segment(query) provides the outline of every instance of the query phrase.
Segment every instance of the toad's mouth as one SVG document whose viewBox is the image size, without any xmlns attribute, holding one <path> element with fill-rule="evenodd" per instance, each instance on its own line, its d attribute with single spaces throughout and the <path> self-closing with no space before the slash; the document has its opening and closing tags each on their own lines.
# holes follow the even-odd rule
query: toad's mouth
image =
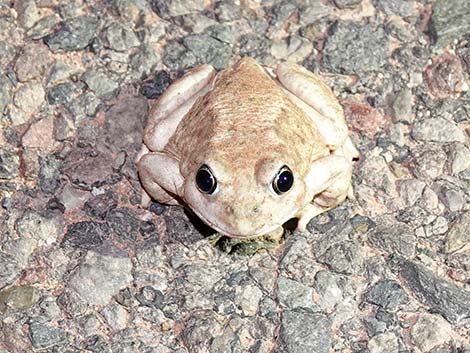
<svg viewBox="0 0 470 353">
<path fill-rule="evenodd" d="M 236 239 L 241 239 L 243 240 L 252 239 L 266 235 L 273 232 L 282 226 L 283 224 L 294 217 L 289 217 L 281 222 L 271 225 L 263 224 L 252 232 L 247 233 L 243 233 L 225 229 L 213 221 L 191 207 L 192 212 L 193 212 L 205 223 L 220 234 Z"/>
</svg>

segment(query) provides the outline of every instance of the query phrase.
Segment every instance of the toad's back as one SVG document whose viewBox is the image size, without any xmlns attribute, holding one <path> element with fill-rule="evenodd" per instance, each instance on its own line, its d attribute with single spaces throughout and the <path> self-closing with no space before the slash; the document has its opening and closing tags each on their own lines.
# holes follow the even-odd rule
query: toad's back
<svg viewBox="0 0 470 353">
<path fill-rule="evenodd" d="M 211 90 L 196 102 L 187 115 L 181 122 L 173 136 L 165 147 L 165 151 L 187 163 L 199 163 L 207 156 L 216 154 L 218 158 L 228 163 L 246 164 L 250 160 L 255 161 L 267 153 L 282 152 L 286 158 L 305 162 L 305 168 L 309 167 L 312 156 L 323 150 L 324 146 L 314 142 L 320 140 L 317 130 L 311 119 L 302 112 L 286 95 L 271 77 L 251 58 L 244 58 L 233 67 L 219 73 Z"/>
</svg>

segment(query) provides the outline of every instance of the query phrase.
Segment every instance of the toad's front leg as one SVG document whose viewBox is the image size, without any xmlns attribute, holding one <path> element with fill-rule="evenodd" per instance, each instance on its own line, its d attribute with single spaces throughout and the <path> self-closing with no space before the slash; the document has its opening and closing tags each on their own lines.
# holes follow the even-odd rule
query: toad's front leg
<svg viewBox="0 0 470 353">
<path fill-rule="evenodd" d="M 308 200 L 313 200 L 303 209 L 298 214 L 299 221 L 297 226 L 300 231 L 305 231 L 308 222 L 314 217 L 338 205 L 343 202 L 350 192 L 351 188 L 352 163 L 350 159 L 344 156 L 338 155 L 329 155 L 314 162 L 310 170 L 305 179 Z"/>
<path fill-rule="evenodd" d="M 163 153 L 159 152 L 149 152 L 142 156 L 137 163 L 138 170 L 140 175 L 141 181 L 146 191 L 158 202 L 169 204 L 179 204 L 175 198 L 181 195 L 181 190 L 184 180 L 180 173 L 178 161 Z"/>
</svg>

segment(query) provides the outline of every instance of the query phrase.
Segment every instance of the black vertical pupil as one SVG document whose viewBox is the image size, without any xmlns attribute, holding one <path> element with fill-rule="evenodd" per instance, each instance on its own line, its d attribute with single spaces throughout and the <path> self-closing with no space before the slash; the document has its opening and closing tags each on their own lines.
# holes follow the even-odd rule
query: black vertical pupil
<svg viewBox="0 0 470 353">
<path fill-rule="evenodd" d="M 291 171 L 288 167 L 284 166 L 280 171 L 274 181 L 274 186 L 273 184 L 274 189 L 278 194 L 283 193 L 284 193 L 290 190 L 293 184 L 294 180 L 294 179 L 293 175 Z"/>
<path fill-rule="evenodd" d="M 210 194 L 214 192 L 216 187 L 216 180 L 209 168 L 207 166 L 203 165 L 198 171 L 196 175 L 196 184 L 200 191 Z"/>
</svg>

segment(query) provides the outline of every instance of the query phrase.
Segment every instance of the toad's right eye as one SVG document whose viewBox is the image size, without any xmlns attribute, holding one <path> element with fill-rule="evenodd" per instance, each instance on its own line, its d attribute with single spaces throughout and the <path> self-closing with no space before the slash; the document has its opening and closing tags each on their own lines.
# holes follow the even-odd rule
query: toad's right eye
<svg viewBox="0 0 470 353">
<path fill-rule="evenodd" d="M 211 170 L 208 166 L 204 164 L 199 169 L 196 175 L 195 181 L 196 181 L 197 188 L 202 192 L 208 194 L 213 194 L 217 187 L 217 181 Z"/>
</svg>

